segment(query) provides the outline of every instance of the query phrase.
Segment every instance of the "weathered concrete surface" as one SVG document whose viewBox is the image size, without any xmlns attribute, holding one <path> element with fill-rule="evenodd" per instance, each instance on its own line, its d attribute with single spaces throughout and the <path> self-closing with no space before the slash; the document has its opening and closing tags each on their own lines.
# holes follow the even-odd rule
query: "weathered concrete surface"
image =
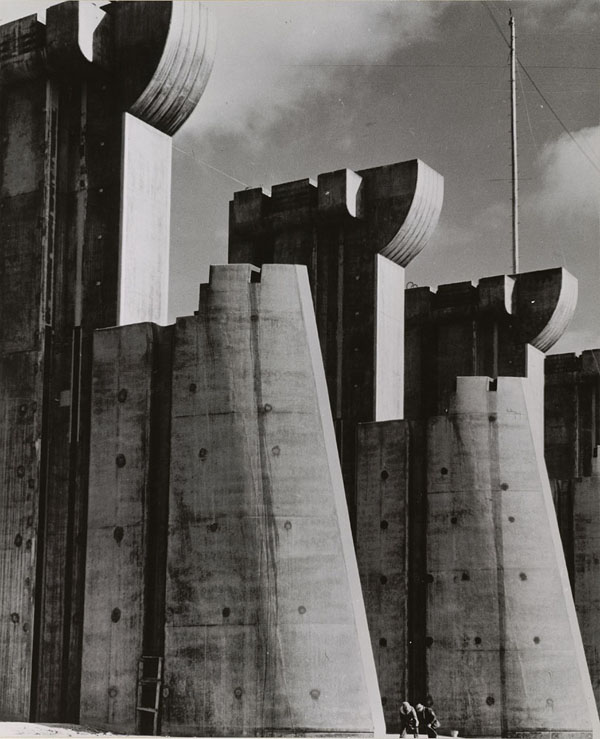
<svg viewBox="0 0 600 739">
<path fill-rule="evenodd" d="M 266 265 L 260 274 L 247 265 L 212 268 L 210 285 L 202 287 L 199 315 L 178 320 L 175 330 L 165 658 L 167 697 L 164 703 L 163 731 L 172 735 L 298 735 L 319 733 L 370 734 L 385 731 L 340 472 L 308 282 L 304 268 Z"/>
<path fill-rule="evenodd" d="M 213 35 L 200 4 L 186 3 L 173 9 L 171 3 L 113 3 L 100 9 L 88 3 L 66 2 L 47 9 L 45 27 L 34 15 L 0 27 L 0 81 L 2 101 L 0 112 L 0 256 L 2 328 L 0 332 L 0 401 L 4 410 L 2 435 L 10 458 L 27 457 L 24 476 L 2 490 L 9 513 L 4 541 L 22 539 L 31 544 L 18 559 L 6 548 L 0 565 L 7 606 L 22 625 L 0 640 L 0 664 L 8 665 L 15 688 L 2 692 L 0 718 L 28 718 L 30 713 L 41 720 L 78 720 L 85 544 L 92 330 L 117 323 L 121 205 L 140 208 L 139 192 L 148 191 L 143 177 L 153 169 L 138 169 L 134 183 L 122 133 L 122 116 L 125 111 L 170 134 L 187 119 L 206 83 L 214 49 Z M 10 421 L 15 407 L 36 408 L 27 435 Z M 147 296 L 145 317 L 141 297 L 135 319 L 154 318 L 157 295 Z M 125 153 L 127 194 L 122 198 L 121 179 Z M 125 229 L 140 218 L 126 208 Z M 122 263 L 121 282 L 132 283 Z M 24 479 L 28 487 L 25 497 L 17 493 Z"/>
<path fill-rule="evenodd" d="M 443 178 L 420 160 L 405 162 L 353 172 L 346 169 L 319 175 L 317 184 L 307 179 L 275 185 L 269 197 L 259 188 L 236 193 L 230 207 L 229 261 L 253 263 L 258 266 L 269 262 L 307 265 L 308 269 L 332 411 L 334 418 L 351 521 L 355 524 L 355 491 L 356 423 L 400 418 L 402 414 L 402 363 L 400 355 L 403 339 L 403 268 L 424 248 L 437 224 L 443 200 Z"/>
<path fill-rule="evenodd" d="M 599 350 L 588 350 L 577 356 L 573 354 L 554 355 L 546 359 L 546 403 L 545 452 L 565 556 L 569 570 L 576 608 L 588 665 L 597 703 L 600 705 L 600 582 L 599 573 L 600 551 L 600 483 L 598 465 L 600 381 Z"/>
<path fill-rule="evenodd" d="M 496 390 L 485 377 L 458 378 L 456 395 L 450 399 L 448 414 L 431 419 L 429 432 L 427 561 L 429 588 L 427 615 L 429 691 L 437 712 L 444 717 L 444 723 L 468 736 L 523 735 L 598 736 L 598 719 L 564 561 L 540 440 L 530 379 L 498 377 Z"/>
<path fill-rule="evenodd" d="M 399 733 L 399 707 L 413 689 L 408 680 L 409 566 L 408 552 L 409 540 L 409 503 L 408 499 L 409 443 L 408 423 L 404 421 L 390 421 L 358 425 L 357 456 L 357 508 L 356 551 L 372 644 L 377 669 L 380 693 L 388 733 Z"/>
<path fill-rule="evenodd" d="M 169 463 L 169 445 L 164 443 L 164 425 L 168 436 L 168 409 L 161 406 L 170 395 L 170 362 L 160 361 L 164 352 L 170 359 L 171 327 L 159 329 L 148 323 L 95 332 L 94 340 L 94 374 L 92 394 L 92 411 L 83 652 L 80 722 L 120 732 L 135 733 L 140 723 L 136 720 L 138 661 L 141 655 L 159 654 L 162 644 L 150 630 L 162 627 L 162 618 L 151 618 L 157 607 L 163 616 L 164 602 L 161 592 L 164 587 L 166 528 L 164 524 L 167 508 L 167 487 L 164 473 Z M 158 421 L 156 412 L 166 410 Z"/>
</svg>

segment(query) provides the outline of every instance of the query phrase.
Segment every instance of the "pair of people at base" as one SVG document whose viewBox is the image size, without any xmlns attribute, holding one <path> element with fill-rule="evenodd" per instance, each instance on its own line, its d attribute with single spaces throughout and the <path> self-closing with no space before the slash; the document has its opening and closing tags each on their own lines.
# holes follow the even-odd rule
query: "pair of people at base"
<svg viewBox="0 0 600 739">
<path fill-rule="evenodd" d="M 418 739 L 419 733 L 419 728 L 426 731 L 427 735 L 430 739 L 436 739 L 438 735 L 436 730 L 441 726 L 434 711 L 430 708 L 418 702 L 414 708 L 409 702 L 405 701 L 401 704 L 400 711 L 400 735 L 401 737 L 408 733 L 412 733 L 415 739 Z"/>
</svg>

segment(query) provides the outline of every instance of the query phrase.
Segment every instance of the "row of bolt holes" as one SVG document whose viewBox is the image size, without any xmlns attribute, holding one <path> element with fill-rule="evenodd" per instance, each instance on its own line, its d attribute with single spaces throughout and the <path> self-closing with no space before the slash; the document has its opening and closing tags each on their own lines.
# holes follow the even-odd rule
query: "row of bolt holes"
<svg viewBox="0 0 600 739">
<path fill-rule="evenodd" d="M 431 647 L 434 643 L 434 639 L 431 637 L 426 637 L 425 641 L 426 647 Z M 474 637 L 474 643 L 479 646 L 482 642 L 482 640 L 479 636 Z M 541 643 L 541 640 L 539 636 L 533 636 L 533 642 L 537 645 Z M 382 647 L 387 646 L 387 641 L 383 637 L 379 642 Z"/>
<path fill-rule="evenodd" d="M 320 698 L 320 690 L 316 689 L 311 689 L 309 693 L 310 697 L 315 701 Z M 119 691 L 116 687 L 112 686 L 107 690 L 109 697 L 113 698 L 117 696 Z M 240 700 L 243 695 L 243 691 L 241 687 L 236 687 L 233 692 L 236 699 Z M 163 690 L 163 696 L 167 697 L 169 693 L 168 687 Z"/>
<path fill-rule="evenodd" d="M 440 472 L 442 476 L 446 476 L 448 474 L 448 470 L 445 466 L 440 469 Z M 509 489 L 509 485 L 507 483 L 503 483 L 499 486 L 501 490 L 505 491 Z"/>
</svg>

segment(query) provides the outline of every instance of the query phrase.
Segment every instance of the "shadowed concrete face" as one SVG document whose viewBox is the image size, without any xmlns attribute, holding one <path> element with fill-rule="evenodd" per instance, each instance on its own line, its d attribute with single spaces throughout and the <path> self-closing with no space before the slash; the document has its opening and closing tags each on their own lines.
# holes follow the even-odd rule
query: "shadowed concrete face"
<svg viewBox="0 0 600 739">
<path fill-rule="evenodd" d="M 8 513 L 1 523 L 3 540 L 23 543 L 0 551 L 2 601 L 12 630 L 0 629 L 0 663 L 9 666 L 14 690 L 3 690 L 0 696 L 0 718 L 29 718 L 30 710 L 35 718 L 53 721 L 78 720 L 86 525 L 92 330 L 125 321 L 162 320 L 166 317 L 171 152 L 169 136 L 188 118 L 204 88 L 214 54 L 214 33 L 205 10 L 199 3 L 121 2 L 98 7 L 90 3 L 66 2 L 48 8 L 44 25 L 33 15 L 0 27 L 0 183 L 0 311 L 4 317 L 0 331 L 0 380 L 1 428 L 8 468 L 16 470 L 0 493 L 0 504 Z M 11 418 L 20 407 L 27 408 L 16 426 Z"/>
<path fill-rule="evenodd" d="M 457 376 L 486 375 L 494 378 L 498 376 L 526 376 L 528 371 L 526 348 L 528 344 L 545 352 L 557 341 L 565 330 L 575 310 L 577 291 L 577 280 L 561 267 L 511 276 L 504 275 L 480 279 L 476 286 L 470 282 L 442 285 L 434 292 L 427 287 L 406 290 L 406 312 L 405 405 L 407 418 L 414 419 L 445 412 Z M 540 395 L 540 431 L 543 411 Z M 544 377 L 540 376 L 540 394 Z"/>
<path fill-rule="evenodd" d="M 314 732 L 369 733 L 385 732 L 353 548 L 306 271 L 300 267 L 267 265 L 259 274 L 246 264 L 212 268 L 210 284 L 202 287 L 199 315 L 178 320 L 175 328 L 165 662 L 168 696 L 164 708 L 164 729 L 168 734 L 235 735 L 301 735 Z"/>
<path fill-rule="evenodd" d="M 583 351 L 579 357 L 574 354 L 554 355 L 546 358 L 546 381 L 545 410 L 546 414 L 545 445 L 546 458 L 561 535 L 573 591 L 576 609 L 596 700 L 600 705 L 600 481 L 598 470 L 600 380 L 599 349 Z"/>
<path fill-rule="evenodd" d="M 494 390 L 486 377 L 460 378 L 446 415 L 430 419 L 428 436 L 427 625 L 427 660 L 429 692 L 438 714 L 444 716 L 444 725 L 468 736 L 512 736 L 525 732 L 534 735 L 598 736 L 598 719 L 566 572 L 534 410 L 537 401 L 532 396 L 530 379 L 500 377 Z M 530 349 L 531 361 L 541 359 Z"/>
</svg>

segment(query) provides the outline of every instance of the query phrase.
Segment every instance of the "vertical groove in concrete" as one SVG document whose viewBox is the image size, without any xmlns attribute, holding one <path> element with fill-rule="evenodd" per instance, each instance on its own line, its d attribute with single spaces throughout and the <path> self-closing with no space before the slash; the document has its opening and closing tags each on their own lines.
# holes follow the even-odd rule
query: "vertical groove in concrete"
<svg viewBox="0 0 600 739">
<path fill-rule="evenodd" d="M 487 377 L 458 378 L 458 386 L 447 415 L 431 419 L 429 434 L 428 494 L 429 514 L 427 553 L 429 578 L 427 653 L 429 686 L 434 705 L 448 729 L 457 729 L 464 735 L 493 736 L 524 733 L 569 736 L 598 734 L 598 720 L 572 600 L 539 439 L 538 400 L 533 396 L 530 379 L 498 377 L 497 391 L 490 389 Z"/>
<path fill-rule="evenodd" d="M 399 732 L 399 704 L 409 696 L 409 689 L 414 689 L 408 680 L 408 624 L 410 612 L 408 586 L 408 548 L 415 545 L 409 541 L 408 472 L 408 425 L 405 420 L 358 425 L 357 458 L 357 511 L 356 550 L 373 651 L 375 658 L 387 733 Z"/>
<path fill-rule="evenodd" d="M 376 678 L 353 551 L 323 373 L 306 275 L 294 267 L 264 267 L 260 282 L 252 282 L 252 269 L 244 264 L 212 269 L 210 285 L 203 286 L 199 315 L 177 321 L 175 337 L 165 659 L 167 698 L 164 708 L 164 730 L 174 735 L 280 735 L 322 731 L 365 734 L 384 730 L 381 709 L 375 700 Z"/>
</svg>

